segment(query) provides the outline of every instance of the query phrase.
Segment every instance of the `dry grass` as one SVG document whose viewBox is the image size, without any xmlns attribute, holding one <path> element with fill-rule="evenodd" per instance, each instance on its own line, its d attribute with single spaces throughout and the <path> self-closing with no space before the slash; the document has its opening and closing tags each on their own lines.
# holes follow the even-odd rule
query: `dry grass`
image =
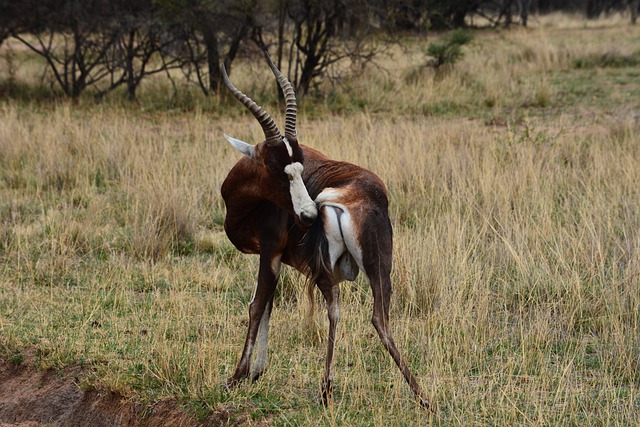
<svg viewBox="0 0 640 427">
<path fill-rule="evenodd" d="M 238 155 L 221 140 L 222 132 L 250 141 L 260 140 L 260 129 L 246 116 L 194 113 L 169 114 L 113 105 L 36 105 L 5 101 L 0 108 L 0 352 L 19 361 L 24 348 L 35 349 L 39 366 L 86 365 L 92 374 L 87 382 L 152 400 L 169 394 L 184 399 L 186 408 L 198 414 L 224 407 L 249 411 L 254 421 L 277 425 L 637 425 L 640 408 L 640 133 L 637 99 L 621 92 L 639 93 L 633 68 L 575 70 L 573 60 L 612 51 L 632 53 L 640 31 L 627 26 L 568 30 L 542 25 L 537 30 L 480 34 L 457 69 L 438 82 L 426 73 L 414 81 L 405 76 L 420 63 L 420 52 L 387 59 L 397 65 L 387 77 L 368 73 L 326 98 L 305 104 L 299 132 L 304 142 L 333 156 L 373 169 L 388 185 L 396 239 L 393 318 L 397 341 L 439 411 L 430 416 L 420 409 L 370 326 L 371 296 L 365 281 L 344 284 L 336 361 L 336 393 L 334 405 L 325 410 L 316 402 L 325 351 L 324 313 L 318 313 L 320 339 L 299 322 L 306 312 L 302 280 L 292 270 L 285 270 L 272 319 L 269 369 L 261 380 L 227 394 L 220 386 L 234 368 L 244 338 L 247 306 L 255 279 L 257 259 L 237 253 L 221 230 L 224 211 L 218 188 Z M 581 78 L 587 78 L 596 100 L 582 92 Z M 251 93 L 250 75 L 238 77 L 242 88 Z M 260 94 L 272 86 L 253 86 Z M 334 107 L 344 114 L 328 114 Z"/>
</svg>

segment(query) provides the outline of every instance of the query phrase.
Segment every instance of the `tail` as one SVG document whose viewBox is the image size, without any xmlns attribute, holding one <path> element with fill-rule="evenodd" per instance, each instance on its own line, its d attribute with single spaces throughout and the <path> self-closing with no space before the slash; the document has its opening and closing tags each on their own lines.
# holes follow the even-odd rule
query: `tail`
<svg viewBox="0 0 640 427">
<path fill-rule="evenodd" d="M 315 308 L 314 290 L 318 278 L 321 273 L 330 273 L 329 268 L 328 241 L 324 232 L 324 227 L 322 217 L 322 211 L 320 208 L 317 220 L 306 232 L 300 244 L 302 259 L 306 260 L 304 272 L 306 276 L 306 290 L 309 307 L 306 318 L 306 330 L 311 331 L 311 335 L 317 336 L 318 334 L 313 332 L 318 328 L 314 328 Z"/>
</svg>

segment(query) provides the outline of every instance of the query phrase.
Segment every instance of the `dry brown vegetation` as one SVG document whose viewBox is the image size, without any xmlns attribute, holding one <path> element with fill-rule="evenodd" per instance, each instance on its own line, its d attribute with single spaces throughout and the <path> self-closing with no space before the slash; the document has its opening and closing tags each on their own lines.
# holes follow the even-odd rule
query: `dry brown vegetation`
<svg viewBox="0 0 640 427">
<path fill-rule="evenodd" d="M 170 395 L 182 401 L 187 412 L 203 418 L 211 411 L 236 410 L 251 414 L 245 422 L 285 425 L 637 425 L 640 406 L 640 73 L 623 61 L 638 54 L 640 28 L 609 21 L 594 29 L 554 15 L 530 31 L 481 32 L 454 71 L 435 80 L 429 71 L 415 71 L 422 60 L 420 42 L 411 40 L 408 50 L 386 59 L 387 75 L 371 70 L 304 104 L 298 126 L 302 142 L 333 157 L 357 163 L 378 173 L 388 186 L 395 232 L 393 327 L 397 341 L 438 411 L 429 415 L 418 406 L 370 326 L 371 296 L 365 280 L 342 284 L 342 319 L 338 329 L 335 403 L 325 410 L 317 401 L 324 356 L 324 313 L 320 309 L 315 330 L 299 320 L 307 314 L 302 279 L 290 269 L 284 272 L 272 319 L 269 370 L 259 381 L 227 394 L 220 386 L 233 368 L 244 338 L 247 305 L 254 285 L 257 258 L 239 254 L 224 236 L 220 184 L 239 155 L 222 140 L 222 132 L 250 141 L 260 140 L 260 128 L 234 106 L 227 111 L 223 100 L 207 101 L 186 112 L 85 101 L 77 105 L 3 101 L 0 106 L 0 353 L 19 364 L 26 348 L 34 352 L 37 367 L 84 366 L 83 387 L 100 387 L 148 402 Z M 238 86 L 258 99 L 275 89 L 264 66 L 236 64 Z M 148 99 L 168 88 L 149 86 L 144 89 Z M 609 66 L 601 61 L 608 55 L 622 60 L 621 66 Z"/>
</svg>

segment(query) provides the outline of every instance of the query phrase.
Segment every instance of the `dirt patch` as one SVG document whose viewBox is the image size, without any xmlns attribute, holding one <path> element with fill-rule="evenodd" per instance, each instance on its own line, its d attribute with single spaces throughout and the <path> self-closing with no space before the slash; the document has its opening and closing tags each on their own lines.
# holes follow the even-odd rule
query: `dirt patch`
<svg viewBox="0 0 640 427">
<path fill-rule="evenodd" d="M 145 405 L 112 392 L 96 390 L 83 390 L 78 386 L 83 372 L 78 368 L 68 368 L 64 370 L 51 370 L 41 371 L 0 360 L 0 427 L 40 427 L 45 425 L 106 427 L 111 426 L 142 426 L 149 427 L 172 426 L 206 426 L 237 425 L 243 423 L 238 420 L 232 421 L 227 411 L 212 413 L 203 423 L 183 411 L 177 401 L 173 399 L 161 400 L 152 405 Z"/>
</svg>

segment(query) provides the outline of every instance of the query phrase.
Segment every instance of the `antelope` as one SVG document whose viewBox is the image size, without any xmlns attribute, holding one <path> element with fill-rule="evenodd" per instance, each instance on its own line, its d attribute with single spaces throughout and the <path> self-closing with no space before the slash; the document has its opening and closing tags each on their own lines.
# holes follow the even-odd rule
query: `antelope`
<svg viewBox="0 0 640 427">
<path fill-rule="evenodd" d="M 295 94 L 291 84 L 278 69 L 265 50 L 265 57 L 284 94 L 286 111 L 283 137 L 270 114 L 232 84 L 223 66 L 222 73 L 224 83 L 233 96 L 251 112 L 262 128 L 266 140 L 255 145 L 224 135 L 231 145 L 244 156 L 231 168 L 220 189 L 227 209 L 224 227 L 228 238 L 240 252 L 259 255 L 259 268 L 256 288 L 249 306 L 249 324 L 242 354 L 235 371 L 225 385 L 229 391 L 246 378 L 255 381 L 264 373 L 266 365 L 269 322 L 282 263 L 289 265 L 310 278 L 311 286 L 315 283 L 325 299 L 329 323 L 327 354 L 321 392 L 322 404 L 329 404 L 333 388 L 333 356 L 339 312 L 339 282 L 346 280 L 353 281 L 361 270 L 370 283 L 374 301 L 372 322 L 383 344 L 421 404 L 428 408 L 429 403 L 398 349 L 390 332 L 389 311 L 392 288 L 390 277 L 392 265 L 392 228 L 388 213 L 388 200 L 386 188 L 380 178 L 370 171 L 350 163 L 332 160 L 317 150 L 299 144 L 296 131 L 297 104 Z"/>
</svg>

